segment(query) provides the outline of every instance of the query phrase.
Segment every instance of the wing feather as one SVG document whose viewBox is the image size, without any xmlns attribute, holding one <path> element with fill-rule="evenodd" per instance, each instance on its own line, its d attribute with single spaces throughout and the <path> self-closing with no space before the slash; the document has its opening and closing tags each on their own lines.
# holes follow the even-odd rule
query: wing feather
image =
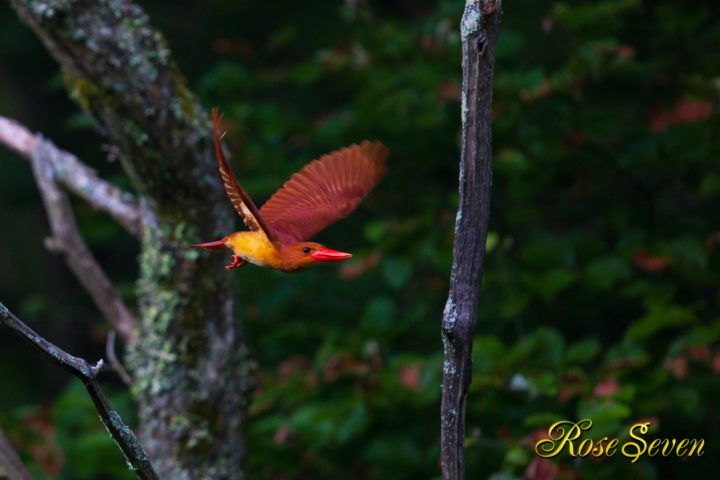
<svg viewBox="0 0 720 480">
<path fill-rule="evenodd" d="M 213 134 L 216 157 L 219 165 L 219 169 L 225 190 L 232 204 L 240 216 L 242 217 L 245 224 L 250 230 L 262 230 L 272 242 L 276 240 L 275 232 L 265 223 L 253 201 L 237 180 L 228 161 L 225 156 L 222 146 L 222 139 L 226 132 L 221 131 L 221 123 L 222 115 L 220 115 L 217 107 L 212 109 L 211 115 L 213 126 Z"/>
<path fill-rule="evenodd" d="M 293 175 L 260 209 L 260 214 L 267 224 L 280 235 L 295 241 L 305 241 L 331 224 L 347 216 L 355 210 L 365 195 L 371 191 L 387 172 L 386 161 L 390 151 L 379 141 L 366 141 L 350 146 L 323 156 L 309 163 L 299 172 Z"/>
</svg>

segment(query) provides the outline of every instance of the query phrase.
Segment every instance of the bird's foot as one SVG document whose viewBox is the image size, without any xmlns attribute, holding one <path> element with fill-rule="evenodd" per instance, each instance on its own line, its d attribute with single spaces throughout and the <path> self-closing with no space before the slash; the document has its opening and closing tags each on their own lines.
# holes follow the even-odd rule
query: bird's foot
<svg viewBox="0 0 720 480">
<path fill-rule="evenodd" d="M 247 265 L 248 262 L 246 260 L 242 260 L 238 255 L 233 255 L 231 264 L 225 266 L 226 270 L 230 270 L 234 268 L 238 268 Z"/>
</svg>

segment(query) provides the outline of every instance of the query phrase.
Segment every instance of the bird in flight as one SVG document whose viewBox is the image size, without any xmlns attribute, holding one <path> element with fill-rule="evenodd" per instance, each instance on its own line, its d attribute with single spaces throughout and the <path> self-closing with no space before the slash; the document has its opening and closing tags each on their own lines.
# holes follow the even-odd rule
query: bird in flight
<svg viewBox="0 0 720 480">
<path fill-rule="evenodd" d="M 248 230 L 235 232 L 217 241 L 197 244 L 192 246 L 210 250 L 233 250 L 232 262 L 224 268 L 230 270 L 250 263 L 286 272 L 297 272 L 307 269 L 320 262 L 334 262 L 350 259 L 352 254 L 330 249 L 321 244 L 308 241 L 313 236 L 330 225 L 347 216 L 357 208 L 364 196 L 372 190 L 386 174 L 389 151 L 382 143 L 375 141 L 364 141 L 325 155 L 309 163 L 296 173 L 259 209 L 237 180 L 224 154 L 221 141 L 225 134 L 221 129 L 221 116 L 215 107 L 212 112 L 214 144 L 220 172 L 226 192 L 235 209 L 243 219 Z"/>
</svg>

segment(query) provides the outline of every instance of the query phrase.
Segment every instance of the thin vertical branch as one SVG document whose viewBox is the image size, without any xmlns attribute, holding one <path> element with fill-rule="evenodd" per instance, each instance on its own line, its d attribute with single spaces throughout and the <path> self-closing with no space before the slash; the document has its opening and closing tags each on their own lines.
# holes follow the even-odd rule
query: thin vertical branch
<svg viewBox="0 0 720 480">
<path fill-rule="evenodd" d="M 4 305 L 0 302 L 0 324 L 8 328 L 21 338 L 56 364 L 81 380 L 85 386 L 97 410 L 104 425 L 123 453 L 128 463 L 140 479 L 154 480 L 158 478 L 150 462 L 149 457 L 131 429 L 124 423 L 118 413 L 113 410 L 105 397 L 97 380 L 97 376 L 103 367 L 102 359 L 95 365 L 90 365 L 86 360 L 70 355 L 38 334 L 12 314 Z"/>
<path fill-rule="evenodd" d="M 115 349 L 116 337 L 116 331 L 111 329 L 106 338 L 106 354 L 111 365 L 115 372 L 127 386 L 132 386 L 132 378 L 127 371 L 117 356 Z"/>
<path fill-rule="evenodd" d="M 464 478 L 465 403 L 471 376 L 471 358 L 479 291 L 482 279 L 486 237 L 489 223 L 492 172 L 491 121 L 492 87 L 496 41 L 501 15 L 501 0 L 467 0 L 461 23 L 463 84 L 462 89 L 462 138 L 459 183 L 460 202 L 455 225 L 454 253 L 449 294 L 443 315 L 442 332 L 444 359 L 441 410 L 441 467 L 443 480 L 459 480 Z"/>
</svg>

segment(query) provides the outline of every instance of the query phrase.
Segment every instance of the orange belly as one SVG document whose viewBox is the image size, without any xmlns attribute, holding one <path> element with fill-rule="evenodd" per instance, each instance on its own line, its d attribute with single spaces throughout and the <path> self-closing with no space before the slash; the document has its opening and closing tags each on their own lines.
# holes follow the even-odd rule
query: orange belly
<svg viewBox="0 0 720 480">
<path fill-rule="evenodd" d="M 259 266 L 277 269 L 282 269 L 282 260 L 277 249 L 262 231 L 240 231 L 232 234 L 227 237 L 226 245 L 233 250 L 234 254 L 249 262 Z"/>
</svg>

